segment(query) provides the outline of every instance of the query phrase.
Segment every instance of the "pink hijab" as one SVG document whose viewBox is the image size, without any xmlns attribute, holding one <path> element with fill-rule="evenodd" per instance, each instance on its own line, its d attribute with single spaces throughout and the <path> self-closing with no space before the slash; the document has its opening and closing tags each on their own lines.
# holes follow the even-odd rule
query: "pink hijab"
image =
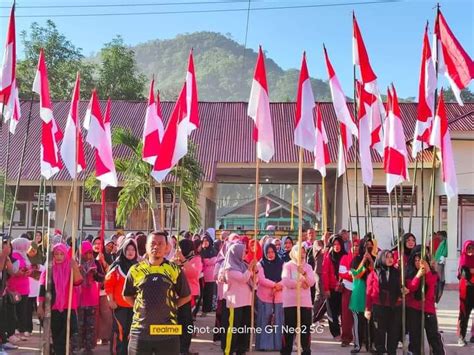
<svg viewBox="0 0 474 355">
<path fill-rule="evenodd" d="M 65 255 L 65 260 L 61 263 L 57 263 L 53 261 L 53 265 L 52 272 L 55 290 L 55 305 L 59 311 L 63 311 L 67 307 L 68 303 L 68 294 L 71 271 L 71 262 L 68 251 L 68 247 L 63 243 L 59 243 L 53 246 L 53 256 L 55 251 L 62 251 Z"/>
<path fill-rule="evenodd" d="M 463 267 L 474 268 L 474 254 L 470 256 L 467 255 L 467 250 L 468 246 L 472 245 L 474 248 L 474 240 L 468 240 L 464 242 L 459 262 L 459 268 Z"/>
</svg>

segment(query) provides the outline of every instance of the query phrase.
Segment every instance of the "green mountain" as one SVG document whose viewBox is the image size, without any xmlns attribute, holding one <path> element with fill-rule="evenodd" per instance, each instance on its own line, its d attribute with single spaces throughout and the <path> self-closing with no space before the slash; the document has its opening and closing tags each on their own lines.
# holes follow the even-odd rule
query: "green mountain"
<svg viewBox="0 0 474 355">
<path fill-rule="evenodd" d="M 148 76 L 155 74 L 156 84 L 163 100 L 176 100 L 185 75 L 189 50 L 194 47 L 194 56 L 200 101 L 248 101 L 257 54 L 254 50 L 246 48 L 232 39 L 219 33 L 211 32 L 195 32 L 195 33 L 179 35 L 175 39 L 165 40 L 154 40 L 134 46 L 135 55 L 137 66 L 141 72 Z M 267 79 L 271 101 L 295 101 L 296 93 L 299 71 L 295 69 L 284 70 L 268 56 L 266 60 Z M 318 79 L 311 79 L 316 100 L 331 101 L 329 85 L 325 81 Z"/>
</svg>

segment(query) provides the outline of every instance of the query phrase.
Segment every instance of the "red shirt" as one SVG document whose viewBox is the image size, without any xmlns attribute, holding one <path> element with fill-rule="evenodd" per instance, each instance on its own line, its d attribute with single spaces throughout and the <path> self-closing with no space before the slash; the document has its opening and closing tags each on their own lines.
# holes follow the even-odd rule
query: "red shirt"
<svg viewBox="0 0 474 355">
<path fill-rule="evenodd" d="M 436 314 L 435 303 L 436 288 L 438 279 L 438 275 L 432 272 L 428 272 L 425 276 L 425 307 L 424 309 L 426 313 Z M 421 278 L 415 277 L 412 279 L 406 279 L 406 288 L 408 288 L 410 292 L 406 296 L 406 303 L 407 307 L 412 308 L 417 310 L 421 310 L 422 306 L 422 301 L 415 298 L 415 293 L 421 285 Z"/>
</svg>

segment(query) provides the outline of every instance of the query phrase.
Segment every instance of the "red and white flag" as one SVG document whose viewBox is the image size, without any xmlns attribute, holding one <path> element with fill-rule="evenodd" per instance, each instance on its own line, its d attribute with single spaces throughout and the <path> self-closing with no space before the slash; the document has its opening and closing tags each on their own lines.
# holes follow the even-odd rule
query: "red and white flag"
<svg viewBox="0 0 474 355">
<path fill-rule="evenodd" d="M 457 181 L 454 159 L 451 142 L 451 139 L 448 127 L 448 123 L 446 111 L 442 89 L 440 92 L 437 110 L 431 133 L 430 144 L 440 149 L 442 173 L 442 181 L 443 179 L 446 194 L 449 200 L 458 194 Z"/>
<path fill-rule="evenodd" d="M 328 139 L 325 128 L 323 123 L 322 116 L 319 102 L 316 107 L 316 143 L 315 147 L 314 152 L 315 159 L 314 168 L 318 170 L 323 177 L 327 176 L 326 175 L 326 165 L 330 163 L 330 158 L 328 146 Z"/>
<path fill-rule="evenodd" d="M 338 154 L 338 177 L 345 173 L 346 167 L 347 153 L 352 146 L 352 135 L 358 137 L 358 129 L 352 115 L 347 107 L 346 98 L 332 65 L 329 59 L 326 48 L 324 46 L 324 51 L 332 99 L 333 105 L 340 127 L 340 136 Z"/>
<path fill-rule="evenodd" d="M 87 131 L 86 141 L 94 148 L 95 152 L 96 162 L 95 166 L 96 170 L 96 177 L 101 183 L 101 190 L 105 189 L 109 185 L 115 187 L 117 186 L 117 177 L 115 169 L 115 165 L 113 159 L 110 133 L 110 129 L 107 129 L 105 122 L 110 123 L 110 107 L 111 103 L 109 98 L 103 119 L 96 91 L 94 88 L 84 121 L 84 127 Z"/>
<path fill-rule="evenodd" d="M 308 72 L 305 52 L 303 56 L 298 86 L 294 136 L 294 141 L 296 145 L 313 153 L 316 143 L 316 139 L 315 126 L 313 114 L 313 110 L 315 106 L 315 102 L 311 84 L 311 80 Z"/>
<path fill-rule="evenodd" d="M 82 135 L 80 129 L 79 117 L 78 112 L 78 108 L 80 97 L 80 80 L 79 73 L 77 73 L 76 81 L 72 97 L 71 105 L 66 125 L 63 139 L 60 150 L 62 159 L 66 168 L 68 171 L 70 176 L 74 179 L 78 173 L 85 169 L 86 165 L 85 160 Z M 77 157 L 77 166 L 76 163 L 76 148 L 78 148 Z"/>
<path fill-rule="evenodd" d="M 157 97 L 157 101 L 155 101 L 154 92 L 154 80 L 151 80 L 148 103 L 144 125 L 142 141 L 143 142 L 142 159 L 153 166 L 156 160 L 159 148 L 164 132 L 164 127 L 162 119 L 161 107 L 159 98 L 159 94 Z"/>
<path fill-rule="evenodd" d="M 384 136 L 384 161 L 383 159 L 384 170 L 386 174 L 386 189 L 389 194 L 396 185 L 400 184 L 407 179 L 408 157 L 404 132 L 401 117 L 401 113 L 398 102 L 398 98 L 394 87 L 392 84 L 392 90 L 388 89 L 387 100 L 388 112 L 388 116 L 384 124 L 385 135 Z"/>
<path fill-rule="evenodd" d="M 188 67 L 186 77 L 186 97 L 188 118 L 188 135 L 190 135 L 193 130 L 199 127 L 198 102 L 198 95 L 196 78 L 194 66 L 193 53 L 192 49 L 189 56 Z"/>
<path fill-rule="evenodd" d="M 464 49 L 452 32 L 440 10 L 438 10 L 435 25 L 434 37 L 435 36 L 433 45 L 437 44 L 436 48 L 439 49 L 433 51 L 435 57 L 438 61 L 438 73 L 445 74 L 449 82 L 458 103 L 463 106 L 461 95 L 461 90 L 467 87 L 474 78 L 474 62 L 469 55 Z"/>
<path fill-rule="evenodd" d="M 159 147 L 157 156 L 151 174 L 158 182 L 162 182 L 166 176 L 179 161 L 183 157 L 187 154 L 188 148 L 188 134 L 189 122 L 187 119 L 186 83 L 182 88 L 171 115 Z"/>
<path fill-rule="evenodd" d="M 254 128 L 253 137 L 256 142 L 257 158 L 267 162 L 271 160 L 274 154 L 274 140 L 272 120 L 270 109 L 270 105 L 263 52 L 261 47 L 260 47 L 254 74 L 248 106 L 248 116 L 252 118 L 254 122 Z"/>
<path fill-rule="evenodd" d="M 43 48 L 40 52 L 36 75 L 33 84 L 33 91 L 39 94 L 40 98 L 40 116 L 42 120 L 42 135 L 41 150 L 40 154 L 41 158 L 41 174 L 45 179 L 49 179 L 58 172 L 59 172 L 62 167 L 62 163 L 59 154 L 58 144 L 63 135 L 60 129 L 57 125 L 53 115 L 52 104 L 50 99 L 48 75 L 44 55 Z"/>
<path fill-rule="evenodd" d="M 415 159 L 418 153 L 429 146 L 429 139 L 434 113 L 434 100 L 437 83 L 435 67 L 431 53 L 428 35 L 428 24 L 426 24 L 423 42 L 422 57 L 420 72 L 419 93 L 419 98 L 417 110 L 417 117 L 412 146 L 412 157 Z"/>
<path fill-rule="evenodd" d="M 2 67 L 0 73 L 0 112 L 2 112 L 6 121 L 10 120 L 9 129 L 12 134 L 14 134 L 21 114 L 18 89 L 16 81 L 16 49 L 15 26 L 15 14 L 14 16 L 15 5 L 13 5 L 11 10 L 3 59 Z"/>
</svg>

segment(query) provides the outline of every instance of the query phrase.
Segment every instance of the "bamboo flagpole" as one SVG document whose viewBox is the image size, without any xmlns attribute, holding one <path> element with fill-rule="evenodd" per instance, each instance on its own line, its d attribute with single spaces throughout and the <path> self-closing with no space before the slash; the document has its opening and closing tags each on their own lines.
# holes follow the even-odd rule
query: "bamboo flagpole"
<svg viewBox="0 0 474 355">
<path fill-rule="evenodd" d="M 64 217 L 63 222 L 62 229 L 61 229 L 63 232 L 64 233 L 66 227 L 67 217 L 68 219 L 69 210 L 73 193 L 74 185 L 75 184 L 71 184 L 70 192 L 69 193 L 66 208 Z"/>
<path fill-rule="evenodd" d="M 297 311 L 297 355 L 301 354 L 301 272 L 300 270 L 302 266 L 301 261 L 302 248 L 303 222 L 303 186 L 302 182 L 303 172 L 303 164 L 304 152 L 302 147 L 300 147 L 299 150 L 298 178 L 298 255 L 297 266 L 298 266 L 296 291 Z M 323 204 L 324 202 L 324 194 L 323 196 Z M 323 216 L 323 224 L 324 222 L 324 214 Z"/>
<path fill-rule="evenodd" d="M 44 189 L 43 193 L 45 193 L 45 188 L 46 188 L 43 177 L 41 177 L 40 180 L 40 184 L 39 188 L 37 204 L 36 209 L 35 221 L 34 230 L 34 235 L 33 240 L 35 240 L 36 235 L 38 228 L 38 222 L 40 210 L 41 199 L 43 187 L 44 184 Z"/>
<path fill-rule="evenodd" d="M 335 175 L 334 192 L 333 211 L 333 233 L 336 233 L 336 228 L 337 224 L 336 223 L 337 213 L 336 209 L 337 203 L 337 186 L 338 180 L 337 171 Z"/>
<path fill-rule="evenodd" d="M 11 134 L 9 130 L 7 130 L 7 138 L 6 153 L 5 157 L 6 161 L 5 165 L 3 190 L 2 203 L 2 233 L 4 233 L 5 229 L 5 225 L 6 211 L 5 207 L 6 197 L 7 183 L 9 167 L 10 146 Z"/>
<path fill-rule="evenodd" d="M 290 230 L 293 231 L 294 229 L 294 192 L 292 189 L 291 194 L 291 204 L 290 221 Z"/>
<path fill-rule="evenodd" d="M 149 186 L 150 192 L 150 208 L 152 216 L 153 226 L 153 230 L 156 231 L 157 229 L 157 223 L 155 214 L 156 204 L 155 184 L 154 178 L 151 175 L 150 177 L 150 188 Z"/>
<path fill-rule="evenodd" d="M 413 212 L 413 208 L 415 196 L 416 186 L 417 177 L 418 163 L 418 159 L 419 155 L 418 153 L 415 159 L 415 165 L 413 170 L 414 172 L 414 176 L 412 184 L 411 194 L 410 209 L 409 223 L 408 232 L 411 233 L 412 231 Z M 422 148 L 423 150 L 423 145 Z M 422 223 L 423 225 L 423 220 Z"/>
<path fill-rule="evenodd" d="M 165 219 L 164 200 L 164 192 L 163 185 L 164 184 L 160 183 L 160 228 L 163 232 L 165 229 Z"/>
<path fill-rule="evenodd" d="M 16 204 L 21 176 L 25 158 L 25 154 L 28 140 L 30 126 L 31 120 L 31 114 L 34 97 L 33 95 L 30 101 L 30 106 L 27 121 L 26 131 L 23 143 L 22 151 L 20 161 L 15 188 L 15 190 L 10 218 L 9 224 L 8 235 L 11 236 Z M 5 185 L 4 187 L 4 196 L 5 194 Z M 2 225 L 4 224 L 2 221 Z M 10 138 L 10 131 L 9 136 Z M 7 161 L 8 163 L 8 156 Z M 5 180 L 6 182 L 6 177 Z"/>
</svg>

